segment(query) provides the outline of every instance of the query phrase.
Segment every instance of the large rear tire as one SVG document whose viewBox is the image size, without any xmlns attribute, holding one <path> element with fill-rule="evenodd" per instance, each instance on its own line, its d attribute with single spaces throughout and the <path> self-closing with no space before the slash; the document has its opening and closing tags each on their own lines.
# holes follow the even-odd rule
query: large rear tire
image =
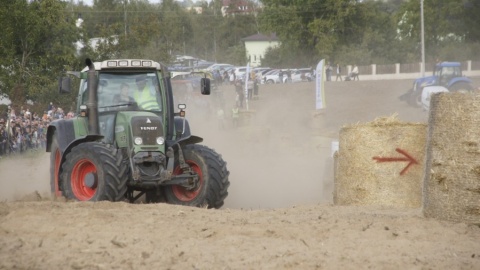
<svg viewBox="0 0 480 270">
<path fill-rule="evenodd" d="M 114 202 L 123 200 L 126 194 L 128 177 L 126 164 L 122 162 L 122 153 L 110 145 L 97 142 L 86 142 L 74 147 L 66 156 L 65 161 L 62 167 L 62 180 L 63 194 L 66 198 L 81 201 L 99 201 L 106 200 Z"/>
<path fill-rule="evenodd" d="M 473 87 L 469 84 L 465 82 L 459 82 L 451 86 L 449 90 L 453 92 L 462 92 L 464 93 L 473 91 Z"/>
<path fill-rule="evenodd" d="M 59 146 L 57 136 L 57 132 L 54 132 L 53 136 L 52 137 L 52 141 L 50 151 L 50 181 L 51 193 L 56 197 L 61 197 L 62 195 L 60 188 L 60 173 L 61 159 L 62 155 Z"/>
<path fill-rule="evenodd" d="M 175 185 L 165 187 L 165 196 L 168 203 L 175 204 L 200 207 L 219 208 L 224 205 L 224 201 L 228 194 L 227 190 L 230 184 L 228 179 L 229 173 L 226 167 L 226 162 L 222 159 L 220 155 L 213 150 L 205 146 L 196 144 L 192 145 L 187 145 L 183 150 L 186 162 L 199 177 L 199 182 L 197 187 L 190 190 L 184 187 Z M 177 175 L 182 173 L 182 169 L 179 166 L 178 160 L 175 161 L 176 167 L 173 174 Z"/>
</svg>

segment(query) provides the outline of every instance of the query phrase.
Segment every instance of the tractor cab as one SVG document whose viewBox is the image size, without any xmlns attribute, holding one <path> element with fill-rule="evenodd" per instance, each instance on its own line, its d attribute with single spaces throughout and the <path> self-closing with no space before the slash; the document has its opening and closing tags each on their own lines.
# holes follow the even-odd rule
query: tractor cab
<svg viewBox="0 0 480 270">
<path fill-rule="evenodd" d="M 444 63 L 437 64 L 433 74 L 437 82 L 436 85 L 438 85 L 448 87 L 453 78 L 462 77 L 461 65 L 457 62 L 442 62 Z"/>
<path fill-rule="evenodd" d="M 159 127 L 164 126 L 159 123 L 164 123 L 164 108 L 168 105 L 164 104 L 166 92 L 165 88 L 166 86 L 160 72 L 151 71 L 138 73 L 133 71 L 117 72 L 98 72 L 97 101 L 99 130 L 105 143 L 125 145 L 122 138 L 126 135 L 122 131 L 127 131 L 128 123 L 133 117 L 137 117 L 143 115 L 151 121 L 155 119 Z M 88 101 L 89 93 L 86 80 L 82 80 L 77 104 L 79 113 L 87 113 Z"/>
</svg>

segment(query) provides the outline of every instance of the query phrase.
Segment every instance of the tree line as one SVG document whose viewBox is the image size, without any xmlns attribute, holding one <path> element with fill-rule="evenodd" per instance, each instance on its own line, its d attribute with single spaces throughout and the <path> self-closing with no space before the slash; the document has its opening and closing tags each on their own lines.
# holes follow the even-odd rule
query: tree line
<svg viewBox="0 0 480 270">
<path fill-rule="evenodd" d="M 279 47 L 268 51 L 261 65 L 273 67 L 298 67 L 313 66 L 322 58 L 334 63 L 363 65 L 419 62 L 421 54 L 420 19 L 420 0 L 392 0 L 386 1 L 362 0 L 268 0 L 248 1 L 248 15 L 232 12 L 230 16 L 222 16 L 222 0 L 202 1 L 195 3 L 203 12 L 185 8 L 185 3 L 191 4 L 190 0 L 183 1 L 164 0 L 160 3 L 151 3 L 147 0 L 94 0 L 92 6 L 85 5 L 81 0 L 5 0 L 0 8 L 0 97 L 7 97 L 16 105 L 24 104 L 28 100 L 41 109 L 52 101 L 68 109 L 72 107 L 75 94 L 61 96 L 57 94 L 57 78 L 67 70 L 79 70 L 83 68 L 85 57 L 100 60 L 111 58 L 146 58 L 168 63 L 178 54 L 185 54 L 211 61 L 243 65 L 247 62 L 245 49 L 242 38 L 258 33 L 276 33 L 281 43 Z M 475 58 L 480 48 L 480 2 L 473 0 L 424 0 L 425 49 L 427 63 L 439 59 L 461 61 Z M 99 37 L 103 38 L 96 49 L 90 46 L 88 40 Z M 241 0 L 231 0 L 226 11 L 234 11 Z M 78 53 L 76 45 L 79 41 L 85 45 Z M 78 26 L 79 19 L 84 22 Z"/>
</svg>

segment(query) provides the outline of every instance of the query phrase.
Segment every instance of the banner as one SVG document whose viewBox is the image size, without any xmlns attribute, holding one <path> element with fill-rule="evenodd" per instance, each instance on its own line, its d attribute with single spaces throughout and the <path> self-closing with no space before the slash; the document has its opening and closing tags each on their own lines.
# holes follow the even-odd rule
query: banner
<svg viewBox="0 0 480 270">
<path fill-rule="evenodd" d="M 325 60 L 323 58 L 318 64 L 316 68 L 316 110 L 323 109 L 326 107 L 325 101 L 324 88 L 324 64 Z"/>
<path fill-rule="evenodd" d="M 248 89 L 248 85 L 250 74 L 250 67 L 248 62 L 247 64 L 245 74 L 245 96 L 244 100 L 246 103 L 246 109 L 248 112 L 249 108 Z"/>
</svg>

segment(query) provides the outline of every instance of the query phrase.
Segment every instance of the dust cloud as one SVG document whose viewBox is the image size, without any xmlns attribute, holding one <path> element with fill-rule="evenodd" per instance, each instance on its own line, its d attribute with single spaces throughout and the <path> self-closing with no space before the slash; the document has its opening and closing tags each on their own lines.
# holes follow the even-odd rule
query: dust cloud
<svg viewBox="0 0 480 270">
<path fill-rule="evenodd" d="M 49 153 L 39 153 L 29 152 L 21 155 L 16 155 L 1 159 L 0 162 L 0 201 L 35 200 L 38 196 L 42 198 L 50 198 L 49 169 Z"/>
<path fill-rule="evenodd" d="M 397 97 L 405 92 L 412 82 L 408 79 L 384 82 L 373 81 L 339 82 L 325 82 L 326 108 L 320 115 L 315 109 L 315 84 L 311 82 L 269 85 L 260 85 L 259 98 L 248 103 L 250 113 L 244 112 L 238 127 L 233 128 L 230 116 L 235 102 L 234 86 L 228 85 L 221 86 L 218 92 L 208 96 L 197 96 L 200 101 L 187 103 L 187 117 L 193 134 L 204 138 L 203 144 L 216 150 L 227 163 L 227 167 L 230 172 L 230 182 L 229 195 L 226 199 L 224 208 L 240 208 L 253 209 L 286 207 L 303 204 L 332 202 L 333 176 L 332 142 L 338 140 L 338 133 L 341 127 L 346 124 L 371 121 L 378 117 L 398 114 L 399 120 L 419 122 L 425 121 L 428 114 L 399 101 Z M 49 153 L 38 153 L 21 155 L 0 160 L 0 201 L 27 200 L 39 195 L 44 199 L 49 197 Z M 224 109 L 226 116 L 224 127 L 220 127 L 216 114 L 219 107 Z"/>
</svg>

